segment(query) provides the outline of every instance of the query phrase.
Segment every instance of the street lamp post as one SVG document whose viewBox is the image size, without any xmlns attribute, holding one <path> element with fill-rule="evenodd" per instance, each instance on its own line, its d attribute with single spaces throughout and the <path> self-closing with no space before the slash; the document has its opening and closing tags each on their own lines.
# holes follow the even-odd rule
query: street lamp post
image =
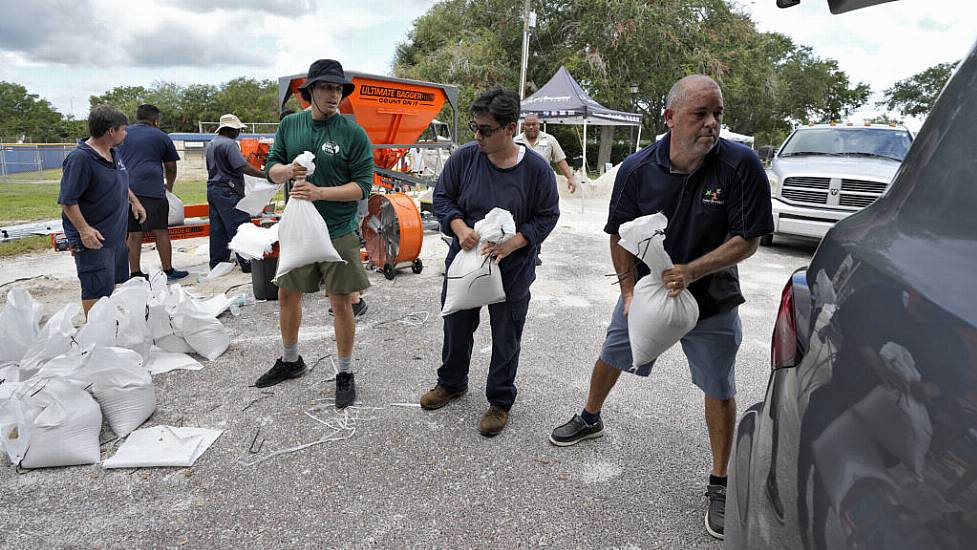
<svg viewBox="0 0 977 550">
<path fill-rule="evenodd" d="M 629 87 L 629 89 L 631 96 L 631 108 L 632 112 L 636 112 L 636 108 L 637 96 L 639 92 L 639 86 L 637 82 L 632 82 Z M 634 128 L 632 125 L 631 130 L 631 142 L 634 142 Z M 635 152 L 638 148 L 638 144 L 635 144 Z"/>
</svg>

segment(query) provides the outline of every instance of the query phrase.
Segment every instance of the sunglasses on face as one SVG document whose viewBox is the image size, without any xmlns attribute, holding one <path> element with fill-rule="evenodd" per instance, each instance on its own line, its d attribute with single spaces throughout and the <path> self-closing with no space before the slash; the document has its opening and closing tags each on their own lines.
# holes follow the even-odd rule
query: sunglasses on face
<svg viewBox="0 0 977 550">
<path fill-rule="evenodd" d="M 469 123 L 470 130 L 474 133 L 481 133 L 482 136 L 486 138 L 490 138 L 494 133 L 502 129 L 504 126 L 498 126 L 494 128 L 484 125 L 478 125 L 473 121 Z"/>
</svg>

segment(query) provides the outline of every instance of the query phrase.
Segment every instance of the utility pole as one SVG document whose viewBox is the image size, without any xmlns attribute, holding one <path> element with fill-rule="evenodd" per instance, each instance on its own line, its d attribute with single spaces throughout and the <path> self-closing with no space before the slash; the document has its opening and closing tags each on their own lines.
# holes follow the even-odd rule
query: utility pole
<svg viewBox="0 0 977 550">
<path fill-rule="evenodd" d="M 530 8 L 531 0 L 525 0 L 523 17 L 524 23 L 522 42 L 521 63 L 519 89 L 519 95 L 521 101 L 525 96 L 525 89 L 528 61 L 530 33 L 531 28 L 535 26 L 535 14 L 531 13 Z M 531 23 L 531 17 L 533 20 Z"/>
</svg>

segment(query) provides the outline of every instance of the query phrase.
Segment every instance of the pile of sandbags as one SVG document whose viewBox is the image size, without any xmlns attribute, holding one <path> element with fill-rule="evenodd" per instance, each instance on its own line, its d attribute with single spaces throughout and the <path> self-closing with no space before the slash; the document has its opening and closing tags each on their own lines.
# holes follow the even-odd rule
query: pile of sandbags
<svg viewBox="0 0 977 550">
<path fill-rule="evenodd" d="M 15 465 L 30 468 L 96 463 L 100 460 L 99 439 L 103 417 L 117 437 L 124 437 L 144 423 L 156 409 L 156 391 L 147 364 L 161 363 L 159 370 L 200 367 L 191 357 L 166 352 L 197 353 L 211 360 L 222 354 L 230 344 L 230 336 L 217 317 L 231 305 L 224 294 L 205 302 L 193 298 L 177 285 L 168 289 L 164 273 L 156 273 L 150 281 L 135 278 L 118 287 L 111 297 L 100 299 L 90 311 L 87 323 L 77 330 L 71 320 L 81 312 L 78 303 L 65 306 L 40 327 L 41 306 L 24 289 L 12 289 L 0 314 L 0 448 Z"/>
</svg>

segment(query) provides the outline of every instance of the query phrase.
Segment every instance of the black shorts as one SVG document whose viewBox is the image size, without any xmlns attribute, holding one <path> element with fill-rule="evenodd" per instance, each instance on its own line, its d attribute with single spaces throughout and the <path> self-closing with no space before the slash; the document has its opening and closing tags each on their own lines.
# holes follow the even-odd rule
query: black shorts
<svg viewBox="0 0 977 550">
<path fill-rule="evenodd" d="M 140 224 L 133 213 L 131 207 L 129 208 L 128 227 L 128 232 L 141 232 L 157 230 L 166 230 L 168 227 L 168 220 L 169 204 L 166 198 L 148 197 L 136 196 L 146 211 L 147 217 L 145 221 Z"/>
</svg>

